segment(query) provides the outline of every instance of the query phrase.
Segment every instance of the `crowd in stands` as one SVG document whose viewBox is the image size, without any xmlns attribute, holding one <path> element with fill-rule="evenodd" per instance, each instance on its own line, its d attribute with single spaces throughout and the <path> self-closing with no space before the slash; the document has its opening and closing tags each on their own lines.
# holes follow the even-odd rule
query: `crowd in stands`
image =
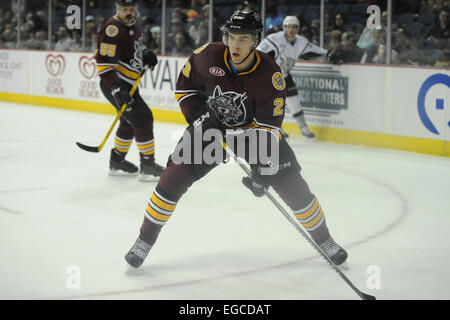
<svg viewBox="0 0 450 320">
<path fill-rule="evenodd" d="M 52 31 L 51 43 L 48 42 L 48 0 L 22 0 L 20 9 L 16 0 L 7 0 L 0 3 L 0 48 L 47 49 L 65 51 L 87 51 L 92 52 L 96 50 L 96 35 L 105 21 L 115 13 L 115 0 L 86 0 L 87 5 L 86 12 L 85 46 L 83 49 L 80 30 L 68 30 L 65 23 L 66 10 L 69 3 L 81 6 L 83 0 L 51 0 L 52 10 Z M 393 64 L 424 65 L 450 67 L 450 0 L 394 0 L 393 5 L 392 28 L 392 50 L 391 55 Z M 324 19 L 324 48 L 341 51 L 341 62 L 366 63 L 386 63 L 386 37 L 387 15 L 386 0 L 326 0 Z M 208 42 L 209 0 L 167 0 L 166 24 L 167 28 L 166 55 L 188 56 L 192 50 Z M 316 44 L 320 45 L 320 0 L 267 0 L 265 28 L 265 35 L 282 30 L 282 23 L 285 15 L 296 15 L 300 22 L 300 34 Z M 140 19 L 146 39 L 155 53 L 161 54 L 161 0 L 140 0 Z M 221 41 L 221 27 L 227 18 L 234 10 L 246 8 L 260 11 L 261 0 L 214 0 L 212 41 Z M 369 16 L 366 12 L 368 5 L 377 4 L 382 10 L 382 29 L 368 29 L 366 22 Z M 17 12 L 20 10 L 20 29 Z M 303 60 L 309 57 L 298 57 Z"/>
</svg>

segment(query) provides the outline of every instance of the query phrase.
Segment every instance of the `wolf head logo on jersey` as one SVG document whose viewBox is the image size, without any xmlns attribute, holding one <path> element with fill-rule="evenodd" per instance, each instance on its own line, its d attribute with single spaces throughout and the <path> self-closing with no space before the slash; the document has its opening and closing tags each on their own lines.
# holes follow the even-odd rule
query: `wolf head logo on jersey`
<svg viewBox="0 0 450 320">
<path fill-rule="evenodd" d="M 135 52 L 134 53 L 134 57 L 130 62 L 131 66 L 139 70 L 143 69 L 142 68 L 142 60 L 143 52 L 146 48 L 146 46 L 144 43 L 143 36 L 140 36 L 138 40 L 134 41 Z"/>
<path fill-rule="evenodd" d="M 217 115 L 217 118 L 224 124 L 230 126 L 236 126 L 244 123 L 246 116 L 246 110 L 243 101 L 247 98 L 246 93 L 241 94 L 231 91 L 227 92 L 223 92 L 219 86 L 216 86 L 213 93 L 213 96 L 208 98 L 207 105 L 208 103 L 209 108 L 213 109 Z"/>
</svg>

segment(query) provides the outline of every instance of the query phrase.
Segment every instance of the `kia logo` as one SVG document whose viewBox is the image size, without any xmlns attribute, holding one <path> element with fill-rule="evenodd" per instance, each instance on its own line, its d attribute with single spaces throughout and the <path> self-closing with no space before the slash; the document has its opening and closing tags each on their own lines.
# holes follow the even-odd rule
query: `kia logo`
<svg viewBox="0 0 450 320">
<path fill-rule="evenodd" d="M 211 67 L 209 70 L 210 73 L 215 76 L 223 76 L 225 75 L 225 71 L 222 69 L 218 67 Z"/>
<path fill-rule="evenodd" d="M 45 63 L 47 70 L 50 75 L 55 76 L 62 75 L 64 71 L 65 67 L 65 60 L 63 56 L 59 55 L 55 56 L 51 54 L 48 54 L 46 58 Z"/>
<path fill-rule="evenodd" d="M 96 74 L 96 68 L 95 57 L 91 57 L 83 56 L 79 59 L 79 69 L 82 75 L 87 79 L 92 79 Z"/>
</svg>

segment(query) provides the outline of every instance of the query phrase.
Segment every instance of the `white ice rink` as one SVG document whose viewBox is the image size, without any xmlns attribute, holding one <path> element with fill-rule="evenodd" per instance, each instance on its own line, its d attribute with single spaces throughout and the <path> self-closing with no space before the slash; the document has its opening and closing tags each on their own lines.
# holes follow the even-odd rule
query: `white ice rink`
<svg viewBox="0 0 450 320">
<path fill-rule="evenodd" d="M 75 146 L 76 141 L 95 146 L 101 142 L 114 116 L 5 103 L 0 104 L 0 299 L 275 299 L 360 299 L 346 283 L 325 263 L 267 198 L 255 198 L 241 183 L 243 172 L 236 164 L 222 165 L 194 185 L 181 200 L 141 269 L 130 271 L 123 257 L 137 237 L 147 202 L 157 182 L 141 182 L 134 178 L 115 178 L 107 176 L 109 156 L 113 141 L 111 136 L 102 152 L 95 154 L 84 151 Z M 331 234 L 349 253 L 347 276 L 359 289 L 380 299 L 450 299 L 450 158 L 432 156 L 364 147 L 307 141 L 301 137 L 292 137 L 290 141 L 303 168 L 302 173 L 324 209 Z M 170 138 L 185 127 L 180 125 L 155 122 L 156 157 L 163 165 L 176 142 Z M 138 151 L 133 143 L 128 159 L 138 164 Z M 367 284 L 376 285 L 377 275 L 381 288 L 368 288 Z"/>
</svg>

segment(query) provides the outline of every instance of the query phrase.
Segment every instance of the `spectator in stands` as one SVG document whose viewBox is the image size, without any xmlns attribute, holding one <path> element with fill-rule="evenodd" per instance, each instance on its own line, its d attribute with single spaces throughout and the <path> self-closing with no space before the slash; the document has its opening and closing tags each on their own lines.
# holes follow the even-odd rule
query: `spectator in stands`
<svg viewBox="0 0 450 320">
<path fill-rule="evenodd" d="M 330 32 L 329 41 L 329 45 L 328 49 L 330 50 L 338 48 L 338 47 L 340 44 L 342 36 L 342 32 L 339 30 L 333 30 Z"/>
<path fill-rule="evenodd" d="M 197 48 L 203 45 L 208 42 L 208 23 L 204 21 L 201 21 L 198 26 L 197 33 L 196 37 L 194 39 L 194 43 L 196 48 Z"/>
<path fill-rule="evenodd" d="M 311 42 L 312 35 L 312 31 L 311 30 L 307 25 L 303 25 L 300 29 L 299 34 L 304 37 L 309 41 Z"/>
<path fill-rule="evenodd" d="M 67 7 L 67 2 L 62 0 L 52 0 L 52 8 L 57 10 L 60 9 L 66 9 Z"/>
<path fill-rule="evenodd" d="M 311 29 L 311 37 L 310 42 L 311 42 L 316 45 L 319 45 L 320 43 L 320 20 L 316 19 L 311 22 L 310 31 Z"/>
<path fill-rule="evenodd" d="M 2 42 L 4 43 L 4 47 L 7 48 L 15 48 L 15 41 L 13 33 L 13 30 L 8 26 L 6 26 L 1 36 L 2 38 Z"/>
<path fill-rule="evenodd" d="M 175 34 L 175 44 L 171 51 L 171 55 L 176 56 L 188 56 L 192 53 L 193 49 L 190 45 L 190 39 L 189 37 L 185 31 L 180 31 Z"/>
<path fill-rule="evenodd" d="M 96 51 L 97 49 L 97 34 L 95 33 L 91 33 L 93 34 L 90 34 L 86 41 L 87 43 L 87 51 L 92 53 Z"/>
<path fill-rule="evenodd" d="M 374 32 L 374 45 L 367 53 L 367 61 L 365 61 L 369 63 L 382 64 L 386 64 L 386 31 L 383 29 L 379 29 Z M 398 52 L 392 48 L 391 53 L 391 61 L 397 61 Z"/>
<path fill-rule="evenodd" d="M 171 20 L 174 21 L 180 21 L 184 24 L 186 21 L 187 17 L 185 13 L 184 13 L 182 8 L 180 7 L 174 7 L 171 13 Z"/>
<path fill-rule="evenodd" d="M 222 33 L 220 29 L 221 24 L 217 17 L 219 15 L 213 11 L 213 25 L 212 40 L 213 42 L 217 41 L 221 41 L 222 37 Z M 209 4 L 203 6 L 200 15 L 200 22 L 205 22 L 207 27 L 209 24 L 209 8 L 210 8 Z M 201 29 L 200 24 L 199 25 L 199 29 Z"/>
<path fill-rule="evenodd" d="M 36 14 L 33 18 L 35 29 L 33 30 L 38 31 L 43 31 L 47 32 L 48 25 L 46 21 L 46 18 L 44 12 L 45 11 L 39 10 L 35 12 L 37 13 Z"/>
<path fill-rule="evenodd" d="M 332 30 L 335 30 L 333 29 L 334 25 L 333 16 L 331 12 L 329 11 L 325 11 L 324 16 L 324 29 L 325 37 L 328 37 Z"/>
<path fill-rule="evenodd" d="M 105 23 L 106 21 L 107 20 L 105 15 L 99 15 L 98 17 L 97 15 L 96 22 L 97 28 L 96 32 L 98 33 L 101 29 Z"/>
<path fill-rule="evenodd" d="M 74 29 L 71 34 L 72 36 L 72 42 L 71 46 L 70 51 L 83 51 L 84 49 L 82 46 L 81 31 L 79 30 Z"/>
<path fill-rule="evenodd" d="M 265 23 L 265 30 L 266 34 L 277 32 L 282 30 L 283 18 L 278 12 L 278 10 L 276 2 L 271 2 L 267 5 L 266 9 L 266 13 L 267 17 Z"/>
<path fill-rule="evenodd" d="M 342 32 L 351 31 L 352 27 L 348 22 L 347 16 L 345 14 L 341 13 L 337 13 L 335 16 L 335 20 L 334 29 L 339 30 Z"/>
<path fill-rule="evenodd" d="M 151 28 L 152 42 L 150 46 L 150 49 L 156 54 L 161 54 L 161 49 L 162 51 L 161 44 L 161 29 L 159 26 L 155 26 Z"/>
<path fill-rule="evenodd" d="M 175 45 L 175 34 L 180 31 L 183 31 L 184 29 L 184 23 L 180 20 L 176 19 L 171 21 L 170 26 L 169 32 L 167 36 L 166 47 L 167 52 L 170 52 Z"/>
<path fill-rule="evenodd" d="M 247 11 L 256 10 L 255 5 L 255 4 L 247 0 L 243 2 L 238 4 L 236 8 L 236 10 L 243 10 Z"/>
<path fill-rule="evenodd" d="M 371 29 L 366 26 L 361 33 L 361 34 L 357 43 L 357 46 L 363 50 L 367 52 L 368 51 L 374 46 L 375 41 L 374 34 L 376 30 L 377 29 Z"/>
<path fill-rule="evenodd" d="M 351 31 L 347 31 L 342 34 L 341 42 L 339 46 L 331 51 L 327 56 L 328 60 L 334 64 L 351 63 L 365 63 L 367 55 L 365 54 L 363 50 L 356 46 L 356 37 L 355 33 Z"/>
<path fill-rule="evenodd" d="M 35 36 L 35 40 L 34 49 L 39 50 L 49 50 L 50 48 L 50 46 L 48 42 L 47 32 L 43 31 L 44 30 L 40 30 L 36 32 Z"/>
<path fill-rule="evenodd" d="M 427 34 L 428 40 L 432 42 L 439 48 L 444 48 L 450 40 L 450 10 L 447 8 L 442 8 L 439 13 L 438 19 L 434 25 L 431 28 Z"/>
<path fill-rule="evenodd" d="M 186 29 L 189 36 L 192 40 L 194 45 L 198 36 L 199 25 L 201 21 L 200 16 L 200 14 L 195 10 L 188 10 L 187 14 L 188 16 L 186 24 Z"/>
<path fill-rule="evenodd" d="M 96 24 L 95 19 L 92 15 L 88 15 L 86 18 L 86 34 L 89 35 L 93 33 L 97 33 L 97 28 Z"/>
<path fill-rule="evenodd" d="M 405 32 L 400 27 L 394 34 L 393 45 L 395 49 L 399 54 L 393 61 L 393 63 L 398 64 L 402 64 L 417 65 L 422 59 L 422 54 L 417 47 L 413 44 L 411 40 Z"/>
<path fill-rule="evenodd" d="M 70 36 L 69 32 L 66 27 L 67 26 L 60 26 L 57 33 L 58 40 L 55 45 L 54 50 L 61 51 L 70 51 L 72 46 L 72 40 Z"/>
</svg>

